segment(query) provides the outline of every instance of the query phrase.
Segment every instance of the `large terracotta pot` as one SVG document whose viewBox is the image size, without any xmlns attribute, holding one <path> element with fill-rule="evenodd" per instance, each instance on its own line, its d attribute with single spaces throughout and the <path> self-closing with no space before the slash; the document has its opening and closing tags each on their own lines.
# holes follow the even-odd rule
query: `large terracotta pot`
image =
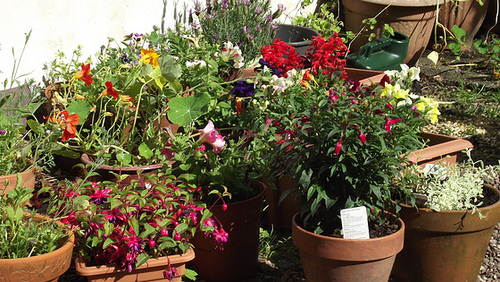
<svg viewBox="0 0 500 282">
<path fill-rule="evenodd" d="M 476 281 L 492 234 L 496 225 L 500 220 L 500 200 L 492 205 L 479 209 L 484 218 L 480 219 L 477 212 L 472 215 L 472 211 L 443 211 L 436 212 L 426 208 L 419 208 L 418 211 L 410 206 L 403 205 L 399 215 L 406 225 L 405 240 L 405 245 L 403 250 L 397 257 L 393 273 L 397 281 Z M 488 185 L 483 186 L 499 197 L 500 191 Z"/>
<path fill-rule="evenodd" d="M 305 275 L 307 281 L 321 282 L 326 281 L 359 282 L 359 281 L 384 282 L 388 281 L 397 254 L 402 250 L 403 246 L 405 225 L 401 220 L 397 220 L 401 228 L 395 233 L 384 237 L 369 239 L 350 239 L 336 238 L 318 235 L 303 229 L 297 223 L 298 213 L 293 218 L 292 235 L 292 240 L 299 250 Z"/>
<path fill-rule="evenodd" d="M 129 272 L 118 269 L 113 265 L 87 266 L 80 255 L 75 258 L 75 268 L 78 275 L 87 277 L 88 281 L 98 282 L 105 281 L 136 282 L 134 281 L 165 281 L 163 273 L 167 268 L 169 264 L 176 269 L 177 275 L 170 281 L 177 282 L 181 282 L 185 271 L 185 264 L 195 258 L 195 254 L 192 248 L 189 248 L 185 254 L 173 255 L 166 257 L 154 258 L 150 259 L 138 268 L 129 273 Z"/>
<path fill-rule="evenodd" d="M 58 281 L 58 278 L 69 269 L 71 262 L 72 254 L 75 238 L 71 230 L 67 230 L 69 238 L 65 243 L 61 243 L 61 247 L 52 252 L 44 254 L 25 258 L 11 259 L 0 259 L 0 281 L 35 281 L 39 282 L 50 281 Z M 40 215 L 35 215 L 35 218 L 41 220 L 51 220 L 53 219 Z M 64 225 L 61 223 L 56 221 L 57 224 Z"/>
<path fill-rule="evenodd" d="M 227 242 L 223 244 L 223 249 L 219 248 L 216 244 L 214 239 L 205 237 L 203 233 L 197 232 L 191 242 L 195 246 L 196 257 L 190 265 L 198 274 L 198 277 L 206 281 L 238 281 L 250 277 L 257 271 L 258 263 L 259 237 L 260 218 L 264 207 L 264 197 L 265 185 L 261 183 L 262 192 L 254 197 L 243 201 L 227 204 L 227 210 L 223 211 L 221 205 L 214 206 L 211 210 L 229 235 Z"/>
<path fill-rule="evenodd" d="M 483 0 L 483 4 L 482 6 L 475 0 L 462 1 L 452 0 L 445 0 L 444 4 L 440 6 L 438 18 L 439 23 L 445 26 L 448 30 L 452 30 L 453 25 L 456 25 L 461 28 L 466 32 L 465 38 L 465 42 L 470 48 L 473 44 L 473 40 L 480 28 L 486 16 L 489 5 L 489 0 Z M 442 34 L 442 30 L 438 28 L 438 34 Z"/>
<path fill-rule="evenodd" d="M 427 46 L 433 30 L 436 17 L 436 13 L 437 9 L 436 0 L 421 0 L 417 1 L 413 0 L 343 0 L 342 4 L 344 11 L 345 19 L 344 21 L 346 30 L 353 31 L 356 35 L 363 27 L 363 20 L 369 18 L 373 18 L 387 6 L 391 5 L 376 18 L 377 22 L 374 30 L 363 31 L 359 37 L 354 40 L 350 46 L 350 51 L 355 52 L 359 51 L 360 47 L 368 42 L 368 35 L 373 32 L 379 37 L 382 35 L 384 24 L 389 24 L 395 30 L 409 37 L 409 43 L 407 55 L 403 62 L 411 66 L 415 65 Z M 445 0 L 438 0 L 440 4 Z"/>
</svg>

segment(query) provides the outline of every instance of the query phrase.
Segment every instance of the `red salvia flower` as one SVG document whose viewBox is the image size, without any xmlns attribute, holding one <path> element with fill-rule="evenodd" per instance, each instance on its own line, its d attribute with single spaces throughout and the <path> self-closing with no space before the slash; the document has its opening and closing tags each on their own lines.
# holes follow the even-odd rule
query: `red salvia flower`
<svg viewBox="0 0 500 282">
<path fill-rule="evenodd" d="M 280 76 L 286 77 L 289 70 L 301 68 L 304 59 L 296 52 L 295 47 L 288 45 L 283 41 L 277 38 L 271 45 L 263 46 L 260 51 L 263 58 L 267 63 L 276 68 L 280 70 L 282 73 Z"/>
</svg>

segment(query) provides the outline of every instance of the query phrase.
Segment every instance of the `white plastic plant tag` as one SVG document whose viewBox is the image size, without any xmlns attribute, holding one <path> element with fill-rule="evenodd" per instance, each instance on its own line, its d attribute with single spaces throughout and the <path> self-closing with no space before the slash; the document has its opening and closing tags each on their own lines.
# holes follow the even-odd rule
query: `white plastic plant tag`
<svg viewBox="0 0 500 282">
<path fill-rule="evenodd" d="M 340 211 L 344 239 L 370 239 L 369 233 L 367 213 L 366 207 L 362 206 L 354 208 L 344 209 Z"/>
</svg>

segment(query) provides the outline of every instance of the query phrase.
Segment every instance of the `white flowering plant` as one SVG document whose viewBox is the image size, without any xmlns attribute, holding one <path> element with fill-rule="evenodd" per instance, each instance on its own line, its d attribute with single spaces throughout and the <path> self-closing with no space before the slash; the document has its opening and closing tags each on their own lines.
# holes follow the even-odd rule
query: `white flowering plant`
<svg viewBox="0 0 500 282">
<path fill-rule="evenodd" d="M 421 200 L 414 203 L 418 207 L 425 207 L 436 211 L 447 210 L 472 210 L 474 213 L 482 203 L 484 178 L 487 171 L 481 161 L 474 162 L 471 157 L 471 149 L 465 151 L 469 159 L 465 162 L 451 166 L 436 164 L 428 164 L 423 167 L 416 165 L 412 166 L 409 170 L 410 174 L 406 183 Z"/>
</svg>

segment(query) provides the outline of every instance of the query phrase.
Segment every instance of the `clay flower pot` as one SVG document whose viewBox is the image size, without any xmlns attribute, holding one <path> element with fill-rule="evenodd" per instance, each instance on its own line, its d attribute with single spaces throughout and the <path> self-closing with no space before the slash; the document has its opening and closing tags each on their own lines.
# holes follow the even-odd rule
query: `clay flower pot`
<svg viewBox="0 0 500 282">
<path fill-rule="evenodd" d="M 462 1 L 452 0 L 445 0 L 444 4 L 440 6 L 438 19 L 439 23 L 443 24 L 447 29 L 451 31 L 453 26 L 456 25 L 464 30 L 466 33 L 464 40 L 468 47 L 464 47 L 467 49 L 473 45 L 473 41 L 475 36 L 478 32 L 487 14 L 489 5 L 489 0 L 483 0 L 483 4 L 482 6 L 475 0 Z M 438 27 L 437 33 L 442 34 L 442 30 Z"/>
<path fill-rule="evenodd" d="M 368 35 L 373 32 L 380 37 L 382 33 L 384 24 L 389 24 L 393 29 L 409 37 L 408 53 L 403 62 L 411 66 L 415 64 L 425 50 L 433 31 L 437 8 L 436 0 L 421 0 L 417 1 L 413 0 L 343 0 L 342 4 L 345 16 L 345 29 L 357 33 L 363 28 L 363 20 L 369 18 L 373 18 L 386 7 L 390 6 L 376 18 L 377 22 L 374 30 L 363 31 L 360 37 L 354 40 L 350 46 L 351 53 L 359 51 L 360 47 L 368 42 Z M 440 5 L 445 0 L 439 0 Z"/>
<path fill-rule="evenodd" d="M 444 135 L 424 132 L 419 135 L 423 140 L 427 141 L 427 147 L 423 149 L 412 152 L 409 156 L 409 160 L 422 166 L 429 164 L 433 164 L 444 161 L 447 165 L 456 163 L 458 155 L 464 150 L 473 147 L 472 143 L 464 139 Z"/>
<path fill-rule="evenodd" d="M 32 168 L 28 168 L 28 169 L 20 173 L 21 181 L 22 182 L 18 183 L 17 174 L 4 175 L 0 176 L 0 193 L 5 193 L 5 194 L 15 188 L 17 184 L 21 187 L 25 187 L 27 188 L 34 189 L 35 185 L 35 176 L 34 169 Z"/>
<path fill-rule="evenodd" d="M 399 215 L 406 225 L 405 240 L 405 245 L 403 250 L 397 257 L 393 273 L 397 281 L 476 281 L 483 260 L 486 253 L 490 238 L 496 225 L 500 220 L 500 200 L 493 204 L 479 209 L 484 218 L 480 219 L 478 211 L 474 214 L 469 210 L 443 210 L 436 212 L 426 208 L 419 208 L 419 210 L 407 205 L 403 205 Z M 500 197 L 500 192 L 488 184 L 483 186 L 498 197 Z"/>
<path fill-rule="evenodd" d="M 61 247 L 52 252 L 44 254 L 25 258 L 11 259 L 0 259 L 0 281 L 58 281 L 58 278 L 69 269 L 71 262 L 73 248 L 75 240 L 74 234 L 68 229 L 67 231 L 69 238 Z M 51 220 L 53 219 L 40 215 L 35 215 L 35 219 L 42 220 Z M 58 224 L 63 225 L 62 223 L 55 221 Z"/>
<path fill-rule="evenodd" d="M 292 233 L 292 240 L 299 250 L 305 275 L 307 281 L 313 281 L 317 282 L 326 281 L 359 282 L 359 281 L 382 282 L 388 281 L 397 254 L 402 250 L 403 246 L 405 225 L 399 218 L 398 221 L 400 228 L 397 232 L 384 237 L 369 239 L 348 239 L 329 237 L 315 234 L 304 229 L 299 226 L 296 221 L 298 214 L 296 214 L 293 220 Z"/>
<path fill-rule="evenodd" d="M 163 274 L 169 264 L 176 269 L 177 275 L 170 281 L 177 282 L 181 282 L 185 271 L 185 264 L 195 258 L 194 250 L 191 248 L 184 254 L 173 255 L 166 257 L 152 258 L 136 269 L 134 269 L 131 273 L 118 269 L 113 265 L 87 266 L 81 257 L 77 256 L 75 259 L 75 265 L 76 273 L 81 276 L 87 277 L 88 281 L 98 282 L 99 281 L 117 281 L 124 282 L 147 281 L 165 281 Z"/>
<path fill-rule="evenodd" d="M 114 175 L 111 173 L 113 172 L 120 175 L 129 175 L 121 181 L 121 185 L 125 186 L 129 184 L 134 179 L 139 179 L 137 174 L 140 170 L 143 174 L 154 173 L 163 167 L 161 163 L 157 164 L 142 166 L 138 166 L 122 167 L 106 165 L 103 164 L 97 165 L 97 171 L 99 174 L 99 179 L 93 179 L 96 180 L 116 180 Z M 80 159 L 82 163 L 86 165 L 94 162 L 88 155 L 84 153 Z"/>
<path fill-rule="evenodd" d="M 197 232 L 191 242 L 195 247 L 196 253 L 196 257 L 190 265 L 198 274 L 198 278 L 208 281 L 238 281 L 252 276 L 257 270 L 258 265 L 259 235 L 260 219 L 264 206 L 264 192 L 266 189 L 265 185 L 261 183 L 261 193 L 254 197 L 246 200 L 227 204 L 227 208 L 224 212 L 221 205 L 215 205 L 211 210 L 215 216 L 220 222 L 228 234 L 228 241 L 223 244 L 223 249 L 219 248 L 213 238 L 206 238 L 203 233 Z"/>
</svg>

